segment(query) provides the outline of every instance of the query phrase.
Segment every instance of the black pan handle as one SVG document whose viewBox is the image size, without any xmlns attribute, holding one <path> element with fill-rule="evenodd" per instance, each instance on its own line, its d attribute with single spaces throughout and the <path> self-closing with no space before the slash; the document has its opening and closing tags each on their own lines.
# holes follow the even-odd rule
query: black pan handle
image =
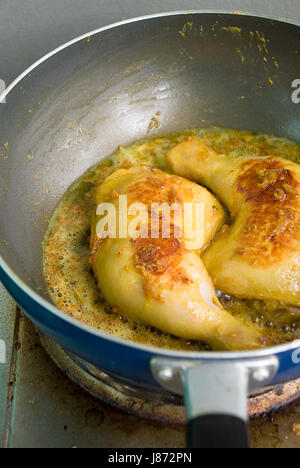
<svg viewBox="0 0 300 468">
<path fill-rule="evenodd" d="M 246 422 L 239 417 L 221 414 L 212 414 L 197 417 L 189 421 L 187 427 L 187 448 L 239 448 L 246 449 L 250 447 L 249 442 L 248 430 Z"/>
<path fill-rule="evenodd" d="M 249 372 L 246 366 L 235 361 L 220 362 L 200 363 L 185 370 L 182 375 L 185 403 L 188 421 L 187 428 L 187 448 L 249 448 L 248 427 L 248 402 Z"/>
</svg>

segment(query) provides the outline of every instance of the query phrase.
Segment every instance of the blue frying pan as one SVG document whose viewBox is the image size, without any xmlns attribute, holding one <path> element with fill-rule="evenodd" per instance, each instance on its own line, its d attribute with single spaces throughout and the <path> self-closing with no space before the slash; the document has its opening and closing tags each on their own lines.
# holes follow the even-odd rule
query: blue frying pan
<svg viewBox="0 0 300 468">
<path fill-rule="evenodd" d="M 0 141 L 4 144 L 0 167 L 0 279 L 19 305 L 40 330 L 76 356 L 123 382 L 158 392 L 164 389 L 184 397 L 188 422 L 188 447 L 247 447 L 247 396 L 249 392 L 300 377 L 300 340 L 282 346 L 251 352 L 173 352 L 133 343 L 88 327 L 61 312 L 51 303 L 45 288 L 41 264 L 41 242 L 45 233 L 44 214 L 51 212 L 69 185 L 88 168 L 115 150 L 118 145 L 124 145 L 145 136 L 152 116 L 159 110 L 166 118 L 162 119 L 160 129 L 153 129 L 153 135 L 164 134 L 190 127 L 216 125 L 275 134 L 296 140 L 300 140 L 299 107 L 292 96 L 296 80 L 300 77 L 299 26 L 268 18 L 222 13 L 200 12 L 163 14 L 126 21 L 91 32 L 64 45 L 41 59 L 14 81 L 0 98 L 6 104 L 0 104 Z M 69 142 L 66 128 L 74 120 L 84 120 L 88 123 L 89 136 Z M 251 39 L 258 31 L 262 49 L 253 46 Z M 264 45 L 277 63 L 263 59 Z M 51 188 L 47 196 L 41 196 L 45 187 Z M 36 155 L 32 161 L 28 161 L 28 154 Z M 239 50 L 247 60 L 241 60 Z"/>
</svg>

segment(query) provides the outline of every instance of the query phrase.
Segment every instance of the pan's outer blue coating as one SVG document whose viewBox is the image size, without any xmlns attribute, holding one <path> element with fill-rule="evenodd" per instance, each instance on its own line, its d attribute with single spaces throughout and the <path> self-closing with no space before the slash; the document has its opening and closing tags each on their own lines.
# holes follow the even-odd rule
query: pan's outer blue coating
<svg viewBox="0 0 300 468">
<path fill-rule="evenodd" d="M 31 296 L 27 294 L 0 269 L 0 279 L 19 305 L 30 319 L 45 333 L 64 347 L 89 363 L 109 374 L 135 385 L 156 388 L 160 387 L 153 377 L 150 367 L 150 360 L 160 354 L 154 348 L 152 352 L 112 341 L 109 336 L 104 338 L 91 333 L 87 330 L 77 327 L 54 315 L 34 300 Z M 292 349 L 275 353 L 270 348 L 269 355 L 277 355 L 280 365 L 277 373 L 270 385 L 280 384 L 300 377 L 300 349 L 296 346 Z M 164 358 L 174 359 L 173 353 L 163 352 Z M 193 359 L 199 361 L 199 355 Z M 257 354 L 253 352 L 254 360 Z"/>
</svg>

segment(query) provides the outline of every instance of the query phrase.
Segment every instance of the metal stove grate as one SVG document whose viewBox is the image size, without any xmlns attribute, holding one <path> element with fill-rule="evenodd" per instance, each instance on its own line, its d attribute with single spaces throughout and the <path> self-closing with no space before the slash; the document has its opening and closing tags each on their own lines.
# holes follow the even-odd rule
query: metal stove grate
<svg viewBox="0 0 300 468">
<path fill-rule="evenodd" d="M 130 414 L 143 418 L 171 424 L 184 424 L 186 420 L 183 402 L 181 398 L 164 391 L 160 393 L 147 390 L 129 385 L 108 375 L 75 356 L 66 352 L 57 344 L 44 335 L 39 334 L 40 338 L 46 351 L 59 368 L 74 382 L 89 393 L 109 405 L 120 409 Z M 274 387 L 264 389 L 249 397 L 249 417 L 255 417 L 264 416 L 273 411 L 276 411 L 300 398 L 300 378 L 298 380 Z"/>
</svg>

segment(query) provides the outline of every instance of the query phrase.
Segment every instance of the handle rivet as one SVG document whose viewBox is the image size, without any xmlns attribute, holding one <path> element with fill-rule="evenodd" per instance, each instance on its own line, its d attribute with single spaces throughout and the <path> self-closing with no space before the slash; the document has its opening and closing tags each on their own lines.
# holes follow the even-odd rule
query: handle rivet
<svg viewBox="0 0 300 468">
<path fill-rule="evenodd" d="M 270 372 L 268 368 L 263 368 L 265 367 L 257 369 L 253 373 L 253 377 L 256 381 L 261 382 L 263 382 L 267 380 L 270 376 Z"/>
<path fill-rule="evenodd" d="M 170 367 L 166 367 L 166 368 L 160 370 L 158 374 L 159 379 L 166 382 L 167 381 L 171 380 L 173 377 L 173 372 L 171 368 Z"/>
</svg>

